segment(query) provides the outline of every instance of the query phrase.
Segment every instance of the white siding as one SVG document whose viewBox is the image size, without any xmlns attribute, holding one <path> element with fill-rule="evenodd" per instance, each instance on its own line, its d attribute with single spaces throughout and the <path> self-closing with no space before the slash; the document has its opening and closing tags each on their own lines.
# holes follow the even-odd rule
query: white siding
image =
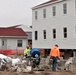
<svg viewBox="0 0 76 75">
<path fill-rule="evenodd" d="M 26 46 L 28 42 L 28 40 L 26 39 L 8 39 L 7 42 L 7 47 L 10 49 L 20 49 L 18 50 L 22 49 L 21 50 L 26 48 Z M 23 44 L 22 43 L 22 47 L 17 47 L 17 40 L 22 40 Z"/>
<path fill-rule="evenodd" d="M 2 45 L 2 40 L 0 38 L 0 50 Z"/>
<path fill-rule="evenodd" d="M 32 13 L 33 20 L 33 24 L 32 22 L 33 28 L 33 47 L 42 48 L 50 48 L 56 44 L 58 44 L 60 49 L 76 49 L 76 36 L 75 31 L 76 21 L 76 17 L 75 4 L 75 0 L 68 0 L 58 3 L 48 6 L 37 9 L 36 9 L 32 11 L 33 15 Z M 67 33 L 68 31 L 67 35 L 67 37 L 66 40 L 63 36 L 63 28 L 66 27 L 67 27 Z M 66 3 L 67 3 L 67 14 L 64 15 L 63 12 L 63 4 Z M 53 37 L 52 30 L 53 29 L 55 28 L 57 32 L 56 36 L 57 34 L 57 38 L 55 39 L 51 38 Z M 53 17 L 52 14 L 52 7 L 55 6 L 56 6 L 56 16 Z M 38 31 L 38 40 L 34 40 L 34 32 L 35 30 Z M 34 17 L 34 12 L 37 11 L 38 11 L 38 20 L 35 20 Z M 44 20 L 43 15 L 43 9 L 45 8 L 46 10 L 46 17 Z M 46 30 L 46 38 L 44 41 L 43 36 L 43 30 Z"/>
<path fill-rule="evenodd" d="M 12 51 L 12 49 L 16 50 L 14 49 L 23 50 L 25 49 L 27 44 L 28 44 L 28 39 L 20 39 L 10 38 L 6 38 L 7 40 L 6 44 L 7 42 L 7 46 L 5 47 L 8 47 L 4 49 L 11 49 Z M 22 47 L 17 47 L 17 40 L 22 40 L 23 42 L 22 43 Z M 0 38 L 0 49 L 3 49 L 2 44 L 2 38 Z"/>
</svg>

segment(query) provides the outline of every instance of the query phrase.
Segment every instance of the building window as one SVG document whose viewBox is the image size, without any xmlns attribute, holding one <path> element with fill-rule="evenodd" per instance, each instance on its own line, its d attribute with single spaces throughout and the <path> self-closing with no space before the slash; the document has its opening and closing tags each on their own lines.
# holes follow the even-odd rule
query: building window
<svg viewBox="0 0 76 75">
<path fill-rule="evenodd" d="M 53 37 L 55 40 L 56 36 L 56 29 L 53 29 Z"/>
<path fill-rule="evenodd" d="M 75 27 L 75 35 L 76 33 L 76 25 Z"/>
<path fill-rule="evenodd" d="M 4 40 L 2 40 L 2 47 L 4 44 Z"/>
<path fill-rule="evenodd" d="M 17 40 L 17 47 L 22 47 L 22 40 Z"/>
<path fill-rule="evenodd" d="M 76 10 L 76 0 L 75 1 L 75 12 Z"/>
<path fill-rule="evenodd" d="M 56 6 L 53 6 L 52 11 L 53 9 L 53 16 L 57 15 L 56 14 Z"/>
<path fill-rule="evenodd" d="M 35 40 L 39 39 L 38 38 L 38 31 L 35 31 Z"/>
<path fill-rule="evenodd" d="M 43 9 L 43 18 L 46 18 L 46 9 Z"/>
<path fill-rule="evenodd" d="M 37 20 L 38 16 L 38 12 L 36 10 L 35 12 L 35 20 Z"/>
<path fill-rule="evenodd" d="M 43 30 L 43 34 L 45 40 L 46 38 L 46 30 Z"/>
<path fill-rule="evenodd" d="M 67 4 L 65 4 L 67 3 L 63 4 L 63 14 L 67 14 Z"/>
<path fill-rule="evenodd" d="M 63 28 L 64 36 L 64 38 L 67 38 L 67 28 L 65 28 L 67 27 Z"/>
</svg>

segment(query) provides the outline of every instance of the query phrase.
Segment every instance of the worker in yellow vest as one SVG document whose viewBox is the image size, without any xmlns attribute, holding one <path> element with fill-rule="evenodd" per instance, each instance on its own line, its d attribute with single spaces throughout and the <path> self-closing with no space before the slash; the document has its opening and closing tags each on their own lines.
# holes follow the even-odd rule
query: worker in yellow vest
<svg viewBox="0 0 76 75">
<path fill-rule="evenodd" d="M 30 55 L 30 48 L 27 44 L 25 51 L 24 49 L 24 55 L 26 58 L 26 65 L 28 66 L 30 61 L 30 57 L 29 59 Z"/>
<path fill-rule="evenodd" d="M 24 49 L 24 56 L 26 56 L 27 57 L 30 52 L 30 48 L 27 44 L 25 51 Z"/>
</svg>

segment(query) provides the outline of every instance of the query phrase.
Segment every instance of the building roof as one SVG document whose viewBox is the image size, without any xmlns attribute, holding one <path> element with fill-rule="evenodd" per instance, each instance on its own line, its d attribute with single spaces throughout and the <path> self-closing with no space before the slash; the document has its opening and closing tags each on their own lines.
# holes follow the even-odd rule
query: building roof
<svg viewBox="0 0 76 75">
<path fill-rule="evenodd" d="M 28 37 L 28 40 L 32 40 L 32 26 L 30 27 L 26 26 L 22 24 L 18 25 L 16 25 L 8 27 L 6 28 L 20 28 L 28 35 L 27 39 Z"/>
<path fill-rule="evenodd" d="M 32 28 L 24 25 L 22 24 L 18 25 L 16 25 L 8 27 L 6 28 L 22 28 L 24 30 L 22 31 L 28 32 L 32 32 Z"/>
<path fill-rule="evenodd" d="M 26 32 L 26 33 L 28 36 L 28 40 L 32 40 L 32 33 L 30 32 Z"/>
<path fill-rule="evenodd" d="M 64 0 L 51 0 L 46 2 L 33 7 L 32 10 L 37 9 L 43 7 L 50 5 L 54 3 L 59 3 L 57 2 L 66 1 Z"/>
<path fill-rule="evenodd" d="M 6 27 L 9 28 L 15 28 L 21 25 L 13 25 L 15 26 Z"/>
<path fill-rule="evenodd" d="M 20 28 L 0 28 L 0 36 L 27 36 L 27 34 Z"/>
</svg>

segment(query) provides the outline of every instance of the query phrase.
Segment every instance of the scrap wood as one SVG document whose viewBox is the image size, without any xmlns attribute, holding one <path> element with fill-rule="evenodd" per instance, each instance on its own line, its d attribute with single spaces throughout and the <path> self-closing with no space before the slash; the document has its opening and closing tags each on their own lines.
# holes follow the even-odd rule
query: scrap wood
<svg viewBox="0 0 76 75">
<path fill-rule="evenodd" d="M 44 69 L 38 69 L 38 71 L 44 71 Z"/>
<path fill-rule="evenodd" d="M 35 69 L 37 68 L 33 69 L 33 71 L 44 71 L 44 69 Z"/>
</svg>

